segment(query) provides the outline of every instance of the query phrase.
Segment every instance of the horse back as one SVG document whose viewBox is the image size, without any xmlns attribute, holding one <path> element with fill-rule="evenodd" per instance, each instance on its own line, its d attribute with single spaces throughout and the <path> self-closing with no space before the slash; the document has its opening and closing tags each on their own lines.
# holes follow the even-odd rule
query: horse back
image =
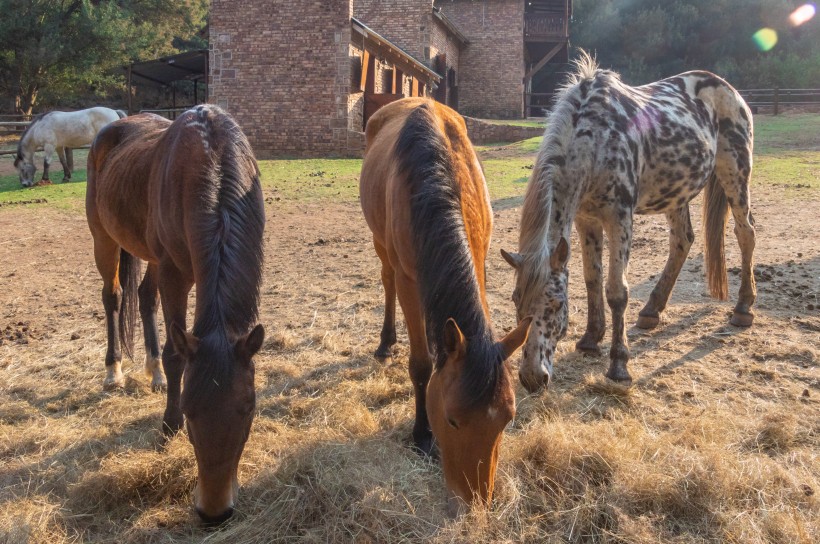
<svg viewBox="0 0 820 544">
<path fill-rule="evenodd" d="M 106 233 L 128 252 L 144 260 L 155 261 L 156 257 L 150 248 L 147 237 L 149 218 L 153 213 L 150 196 L 151 171 L 155 156 L 157 143 L 171 122 L 163 118 L 152 114 L 143 114 L 123 119 L 105 126 L 94 140 L 88 155 L 88 180 L 86 196 L 86 210 L 92 234 Z"/>
<path fill-rule="evenodd" d="M 393 267 L 401 270 L 410 278 L 416 279 L 416 245 L 412 235 L 420 236 L 425 233 L 414 233 L 411 208 L 415 180 L 410 178 L 420 173 L 411 165 L 422 166 L 423 157 L 398 156 L 396 152 L 397 144 L 413 130 L 417 144 L 410 147 L 423 153 L 426 145 L 436 146 L 448 171 L 444 182 L 452 183 L 463 220 L 463 226 L 483 295 L 485 279 L 484 266 L 492 229 L 491 208 L 482 169 L 469 140 L 463 118 L 446 106 L 428 99 L 410 98 L 394 102 L 380 109 L 369 121 L 366 130 L 367 142 L 360 181 L 360 198 L 363 211 L 376 243 L 385 249 Z M 411 127 L 425 117 L 424 127 Z M 427 109 L 425 116 L 419 116 L 419 108 Z"/>
</svg>

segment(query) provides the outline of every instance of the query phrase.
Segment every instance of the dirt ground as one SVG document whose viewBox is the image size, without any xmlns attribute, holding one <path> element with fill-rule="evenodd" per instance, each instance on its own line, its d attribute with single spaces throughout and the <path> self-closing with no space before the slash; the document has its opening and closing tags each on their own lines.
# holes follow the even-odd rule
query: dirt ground
<svg viewBox="0 0 820 544">
<path fill-rule="evenodd" d="M 757 230 L 756 273 L 759 288 L 754 328 L 740 329 L 727 325 L 738 287 L 739 252 L 731 228 L 727 231 L 730 301 L 708 299 L 703 272 L 698 198 L 692 210 L 697 238 L 657 331 L 629 330 L 634 386 L 626 392 L 605 382 L 606 357 L 580 356 L 571 349 L 585 325 L 586 304 L 577 239 L 572 241 L 570 333 L 560 346 L 551 390 L 531 396 L 518 386 L 518 416 L 504 437 L 494 509 L 455 522 L 444 518 L 444 491 L 439 468 L 416 457 L 406 446 L 412 422 L 411 391 L 406 372 L 407 346 L 403 322 L 393 362 L 380 364 L 370 357 L 377 344 L 383 309 L 378 261 L 357 204 L 301 204 L 268 197 L 265 270 L 261 314 L 268 336 L 257 362 L 258 412 L 240 468 L 241 491 L 235 518 L 220 532 L 200 530 L 190 507 L 195 470 L 191 446 L 183 435 L 164 444 L 159 429 L 164 402 L 141 372 L 141 345 L 135 362 L 124 362 L 128 382 L 123 392 L 103 393 L 105 337 L 99 278 L 93 263 L 91 240 L 83 215 L 31 205 L 6 208 L 0 219 L 0 542 L 115 541 L 119 542 L 218 541 L 415 541 L 809 542 L 820 533 L 820 247 L 818 237 L 820 194 L 757 186 L 752 191 Z M 488 269 L 489 304 L 497 333 L 514 326 L 513 273 L 500 257 L 499 248 L 516 248 L 520 207 L 507 199 L 495 215 L 495 232 Z M 629 322 L 634 322 L 665 262 L 668 241 L 663 217 L 638 218 L 630 270 Z"/>
</svg>

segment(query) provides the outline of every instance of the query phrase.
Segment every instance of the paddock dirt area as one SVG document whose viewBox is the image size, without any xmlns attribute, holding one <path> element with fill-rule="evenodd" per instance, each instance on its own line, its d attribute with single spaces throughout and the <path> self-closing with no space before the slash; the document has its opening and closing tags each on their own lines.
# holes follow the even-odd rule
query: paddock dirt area
<svg viewBox="0 0 820 544">
<path fill-rule="evenodd" d="M 192 449 L 184 433 L 166 442 L 159 431 L 165 401 L 143 376 L 141 341 L 134 362 L 124 361 L 127 382 L 124 391 L 103 393 L 105 334 L 100 281 L 93 262 L 90 237 L 83 213 L 38 205 L 6 207 L 0 215 L 0 542 L 400 542 L 662 542 L 811 543 L 820 535 L 820 253 L 818 242 L 820 192 L 815 189 L 752 185 L 753 211 L 757 224 L 756 274 L 758 289 L 755 326 L 743 330 L 727 324 L 738 288 L 739 253 L 730 223 L 726 239 L 731 291 L 728 303 L 709 299 L 704 279 L 699 197 L 691 208 L 697 238 L 658 329 L 648 332 L 629 328 L 634 385 L 626 390 L 603 379 L 608 356 L 582 356 L 572 350 L 586 323 L 586 298 L 577 239 L 572 239 L 569 333 L 559 346 L 555 378 L 549 390 L 532 396 L 517 386 L 517 416 L 504 435 L 493 508 L 456 520 L 446 519 L 443 479 L 437 464 L 419 458 L 408 446 L 412 419 L 412 391 L 407 374 L 406 330 L 401 322 L 394 359 L 383 364 L 373 358 L 384 311 L 379 266 L 358 204 L 281 200 L 267 187 L 266 261 L 260 316 L 268 335 L 257 361 L 257 414 L 240 466 L 240 492 L 236 516 L 218 531 L 202 529 L 191 506 L 196 469 Z M 516 249 L 520 198 L 496 203 L 495 230 L 488 267 L 489 304 L 497 334 L 514 326 L 513 272 L 499 255 L 499 248 Z M 633 324 L 665 262 L 668 243 L 664 218 L 638 217 L 629 276 L 631 293 L 627 319 Z"/>
</svg>

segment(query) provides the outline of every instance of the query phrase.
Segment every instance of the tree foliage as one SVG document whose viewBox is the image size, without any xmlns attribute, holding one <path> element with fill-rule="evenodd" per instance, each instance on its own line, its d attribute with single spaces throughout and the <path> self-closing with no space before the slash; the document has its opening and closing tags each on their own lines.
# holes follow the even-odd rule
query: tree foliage
<svg viewBox="0 0 820 544">
<path fill-rule="evenodd" d="M 595 53 L 602 65 L 621 72 L 625 80 L 634 84 L 645 83 L 688 70 L 701 69 L 714 71 L 738 87 L 767 88 L 777 86 L 787 88 L 820 87 L 820 15 L 798 27 L 792 27 L 788 20 L 789 13 L 806 1 L 788 0 L 575 0 L 571 35 L 573 44 Z M 777 32 L 778 41 L 770 51 L 761 51 L 751 37 L 760 28 L 771 28 Z"/>
<path fill-rule="evenodd" d="M 19 112 L 29 113 L 38 100 L 70 102 L 80 96 L 105 95 L 124 81 L 119 67 L 132 61 L 151 58 L 203 45 L 197 42 L 196 32 L 204 26 L 209 4 L 206 0 L 0 0 L 0 94 L 14 99 L 14 106 Z"/>
</svg>

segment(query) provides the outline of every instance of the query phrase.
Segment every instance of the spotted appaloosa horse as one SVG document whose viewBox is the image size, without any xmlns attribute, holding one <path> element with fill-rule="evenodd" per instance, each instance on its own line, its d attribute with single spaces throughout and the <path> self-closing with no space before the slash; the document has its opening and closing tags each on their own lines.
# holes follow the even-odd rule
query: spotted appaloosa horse
<svg viewBox="0 0 820 544">
<path fill-rule="evenodd" d="M 605 326 L 602 286 L 602 245 L 604 230 L 609 241 L 609 274 L 605 295 L 611 310 L 613 333 L 607 377 L 628 385 L 632 381 L 626 366 L 629 356 L 624 320 L 628 294 L 626 275 L 632 237 L 634 214 L 665 214 L 670 228 L 669 256 L 665 268 L 637 322 L 639 328 L 655 328 L 694 239 L 688 204 L 702 189 L 704 193 L 705 262 L 711 295 L 723 300 L 727 298 L 724 234 L 730 208 L 742 257 L 741 284 L 731 323 L 736 326 L 752 326 L 756 292 L 752 269 L 755 232 L 750 207 L 749 182 L 752 165 L 752 117 L 749 109 L 738 93 L 724 80 L 706 71 L 689 72 L 641 87 L 626 86 L 614 72 L 599 69 L 594 60 L 584 54 L 577 63 L 577 69 L 557 98 L 527 190 L 522 215 L 518 254 L 501 253 L 518 272 L 513 296 L 519 316 L 535 315 L 520 365 L 520 381 L 531 391 L 550 381 L 556 344 L 567 332 L 567 268 L 570 232 L 573 220 L 579 236 L 588 298 L 588 321 L 585 333 L 575 346 L 580 351 L 598 353 Z"/>
<path fill-rule="evenodd" d="M 258 168 L 248 141 L 232 118 L 216 106 L 199 106 L 180 115 L 174 123 L 150 113 L 129 117 L 106 126 L 94 141 L 88 157 L 87 217 L 94 241 L 94 257 L 104 283 L 102 295 L 107 321 L 106 388 L 122 387 L 120 341 L 129 352 L 138 297 L 145 337 L 146 370 L 153 375 L 155 388 L 165 388 L 165 378 L 158 367 L 159 345 L 156 317 L 158 295 L 162 303 L 167 335 L 161 359 L 167 378 L 167 402 L 162 426 L 168 435 L 179 430 L 185 421 L 197 460 L 198 480 L 194 495 L 195 508 L 205 523 L 219 523 L 231 515 L 237 492 L 237 468 L 255 414 L 254 357 L 265 336 L 261 325 L 254 326 L 258 315 L 265 216 Z M 196 304 L 192 332 L 186 332 L 187 295 L 196 284 Z M 139 287 L 140 259 L 148 262 L 147 272 Z"/>
<path fill-rule="evenodd" d="M 415 446 L 425 454 L 431 453 L 435 435 L 453 511 L 476 500 L 487 504 L 492 498 L 499 443 L 504 429 L 515 413 L 515 393 L 504 361 L 524 342 L 529 325 L 528 318 L 499 342 L 494 341 L 485 292 L 485 262 L 492 230 L 492 213 L 483 173 L 467 135 L 464 120 L 450 108 L 428 99 L 411 98 L 396 101 L 380 109 L 369 121 L 366 128 L 367 143 L 360 181 L 361 205 L 382 265 L 382 279 L 385 291 L 385 317 L 376 358 L 386 359 L 396 341 L 395 300 L 397 295 L 405 316 L 410 344 L 410 374 L 415 392 L 416 414 L 413 436 Z"/>
</svg>

